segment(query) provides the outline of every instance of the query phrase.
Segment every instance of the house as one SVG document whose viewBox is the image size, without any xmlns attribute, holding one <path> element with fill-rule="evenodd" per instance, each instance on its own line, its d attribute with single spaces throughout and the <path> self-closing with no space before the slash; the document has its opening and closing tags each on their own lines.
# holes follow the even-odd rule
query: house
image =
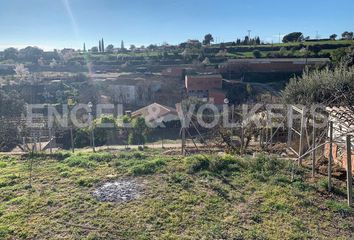
<svg viewBox="0 0 354 240">
<path fill-rule="evenodd" d="M 171 68 L 164 69 L 161 74 L 164 76 L 166 76 L 179 78 L 183 79 L 181 78 L 183 77 L 185 73 L 185 69 L 180 67 L 169 67 Z"/>
<path fill-rule="evenodd" d="M 225 95 L 222 91 L 222 84 L 223 80 L 221 74 L 216 74 L 214 75 L 187 75 L 185 78 L 185 86 L 188 96 L 192 97 L 196 97 L 208 102 L 213 103 L 217 105 L 221 105 L 224 103 Z"/>
<path fill-rule="evenodd" d="M 144 118 L 147 124 L 153 127 L 164 127 L 166 123 L 172 122 L 179 121 L 179 117 L 177 111 L 173 108 L 156 103 L 153 103 L 136 111 L 132 112 L 131 116 L 134 118 L 140 117 Z"/>
<path fill-rule="evenodd" d="M 329 115 L 329 121 L 333 121 L 333 138 L 335 143 L 332 144 L 332 154 L 334 162 L 340 166 L 345 169 L 347 168 L 347 158 L 348 160 L 346 149 L 346 135 L 349 134 L 354 135 L 354 112 L 352 108 L 346 107 L 327 107 L 326 110 Z M 354 143 L 352 140 L 352 157 L 351 155 L 353 174 L 354 172 Z M 325 156 L 329 158 L 329 144 L 327 144 L 325 148 Z"/>
</svg>

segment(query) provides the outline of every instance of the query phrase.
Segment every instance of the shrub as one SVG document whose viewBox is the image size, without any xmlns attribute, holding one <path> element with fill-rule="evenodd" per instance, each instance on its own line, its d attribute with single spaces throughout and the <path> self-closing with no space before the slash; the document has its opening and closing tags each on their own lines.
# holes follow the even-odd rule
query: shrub
<svg viewBox="0 0 354 240">
<path fill-rule="evenodd" d="M 185 162 L 189 173 L 194 173 L 208 169 L 210 164 L 210 158 L 209 156 L 201 155 L 194 155 L 196 156 L 192 156 L 185 159 Z"/>
<path fill-rule="evenodd" d="M 103 162 L 109 162 L 113 160 L 114 159 L 114 155 L 110 153 L 106 153 L 102 152 L 103 153 L 93 153 L 88 156 L 88 158 L 90 161 Z"/>
<path fill-rule="evenodd" d="M 191 186 L 191 182 L 188 176 L 184 174 L 178 173 L 174 173 L 176 174 L 172 174 L 169 179 L 169 182 L 175 184 L 179 184 L 184 188 L 189 188 Z"/>
<path fill-rule="evenodd" d="M 254 57 L 257 58 L 261 58 L 262 55 L 260 51 L 259 50 L 255 50 L 252 52 Z"/>
<path fill-rule="evenodd" d="M 265 155 L 261 155 L 257 157 L 249 160 L 248 163 L 248 167 L 251 172 L 264 174 L 265 176 L 269 176 L 280 172 L 285 168 L 286 164 L 284 161 L 279 159 L 270 157 Z"/>
<path fill-rule="evenodd" d="M 225 173 L 233 171 L 237 171 L 241 169 L 242 168 L 242 164 L 240 159 L 235 158 L 234 156 L 230 155 L 226 154 L 228 155 L 218 156 L 211 161 L 210 164 L 209 169 L 210 167 L 210 171 L 218 173 Z"/>
<path fill-rule="evenodd" d="M 67 152 L 56 152 L 50 155 L 53 159 L 59 160 L 57 161 L 62 161 L 71 156 L 71 153 Z"/>
<path fill-rule="evenodd" d="M 0 168 L 6 168 L 7 166 L 8 165 L 4 162 L 0 162 Z"/>
<path fill-rule="evenodd" d="M 343 216 L 346 216 L 352 214 L 354 211 L 352 208 L 343 203 L 338 202 L 334 200 L 330 200 L 326 202 L 326 206 L 332 211 L 338 213 Z"/>
<path fill-rule="evenodd" d="M 156 159 L 151 161 L 143 162 L 133 167 L 131 171 L 133 175 L 139 176 L 137 175 L 143 175 L 154 174 L 166 164 L 164 160 L 160 159 Z"/>
<path fill-rule="evenodd" d="M 333 104 L 342 104 L 351 106 L 351 104 L 354 100 L 354 67 L 349 68 L 344 66 L 340 66 L 333 70 L 328 69 L 309 71 L 305 71 L 301 77 L 296 77 L 292 78 L 282 93 L 284 102 L 291 104 L 303 104 L 305 105 L 317 103 L 330 102 Z"/>
<path fill-rule="evenodd" d="M 90 177 L 81 177 L 77 180 L 77 184 L 82 187 L 92 187 L 93 185 L 93 184 L 98 182 L 98 179 Z"/>
<path fill-rule="evenodd" d="M 91 168 L 95 167 L 97 165 L 92 161 L 90 161 L 87 157 L 80 155 L 75 155 L 66 159 L 65 162 L 66 163 L 71 167 Z"/>
</svg>

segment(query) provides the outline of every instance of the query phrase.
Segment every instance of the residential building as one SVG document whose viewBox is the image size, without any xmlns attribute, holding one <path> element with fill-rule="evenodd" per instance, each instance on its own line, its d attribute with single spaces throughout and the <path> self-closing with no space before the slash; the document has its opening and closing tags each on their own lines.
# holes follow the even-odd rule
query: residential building
<svg viewBox="0 0 354 240">
<path fill-rule="evenodd" d="M 164 124 L 170 122 L 175 121 L 179 121 L 179 119 L 177 111 L 173 108 L 156 103 L 154 103 L 135 111 L 131 114 L 132 118 L 141 117 L 145 119 L 146 123 L 150 125 L 155 127 L 159 126 L 162 127 L 166 125 Z"/>
<path fill-rule="evenodd" d="M 185 78 L 185 86 L 188 96 L 192 97 L 196 97 L 204 100 L 204 101 L 213 103 L 219 105 L 223 104 L 226 95 L 222 91 L 222 84 L 223 80 L 220 74 L 214 75 L 187 75 Z"/>
</svg>

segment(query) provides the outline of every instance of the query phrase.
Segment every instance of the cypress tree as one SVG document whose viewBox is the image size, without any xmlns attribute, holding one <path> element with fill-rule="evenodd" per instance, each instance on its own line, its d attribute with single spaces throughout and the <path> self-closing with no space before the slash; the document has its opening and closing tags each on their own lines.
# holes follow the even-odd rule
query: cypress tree
<svg viewBox="0 0 354 240">
<path fill-rule="evenodd" d="M 101 40 L 99 40 L 99 52 L 102 52 L 102 49 Z"/>
<path fill-rule="evenodd" d="M 101 41 L 102 47 L 101 46 L 102 52 L 105 52 L 104 42 L 103 37 Z"/>
<path fill-rule="evenodd" d="M 84 42 L 83 47 L 83 52 L 86 52 L 86 46 Z"/>
</svg>

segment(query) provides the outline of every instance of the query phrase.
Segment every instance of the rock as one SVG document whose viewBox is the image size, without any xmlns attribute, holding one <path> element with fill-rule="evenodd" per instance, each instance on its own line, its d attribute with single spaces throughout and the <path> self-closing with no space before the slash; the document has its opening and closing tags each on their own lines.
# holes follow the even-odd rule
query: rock
<svg viewBox="0 0 354 240">
<path fill-rule="evenodd" d="M 105 183 L 102 187 L 98 188 L 93 194 L 99 201 L 106 202 L 124 202 L 132 200 L 138 198 L 141 194 L 141 186 L 138 184 L 133 180 L 120 180 L 118 181 Z"/>
</svg>

